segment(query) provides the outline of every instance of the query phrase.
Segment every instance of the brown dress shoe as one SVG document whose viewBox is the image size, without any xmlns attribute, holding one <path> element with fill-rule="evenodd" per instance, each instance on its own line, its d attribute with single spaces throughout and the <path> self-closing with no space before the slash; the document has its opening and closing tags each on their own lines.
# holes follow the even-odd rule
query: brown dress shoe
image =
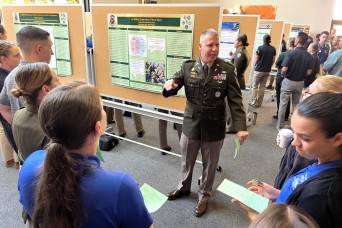
<svg viewBox="0 0 342 228">
<path fill-rule="evenodd" d="M 182 191 L 176 190 L 171 192 L 170 192 L 167 194 L 168 200 L 175 200 L 184 196 L 186 196 L 190 194 L 192 192 L 190 191 Z"/>
<path fill-rule="evenodd" d="M 203 200 L 199 201 L 195 209 L 195 213 L 196 217 L 200 217 L 204 215 L 206 213 L 208 205 L 208 200 Z"/>
</svg>

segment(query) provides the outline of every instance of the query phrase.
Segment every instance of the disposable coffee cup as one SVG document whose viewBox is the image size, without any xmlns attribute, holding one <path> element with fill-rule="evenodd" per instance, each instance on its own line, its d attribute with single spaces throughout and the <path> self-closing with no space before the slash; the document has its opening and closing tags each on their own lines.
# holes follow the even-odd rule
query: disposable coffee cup
<svg viewBox="0 0 342 228">
<path fill-rule="evenodd" d="M 287 146 L 290 142 L 293 137 L 293 131 L 289 129 L 281 129 L 279 132 L 279 138 L 280 142 L 279 143 L 279 147 L 284 148 L 288 147 Z"/>
</svg>

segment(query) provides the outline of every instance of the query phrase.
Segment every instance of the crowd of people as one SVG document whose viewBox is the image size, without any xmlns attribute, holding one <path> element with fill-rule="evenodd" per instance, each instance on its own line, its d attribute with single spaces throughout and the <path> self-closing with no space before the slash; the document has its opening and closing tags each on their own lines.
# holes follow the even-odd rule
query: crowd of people
<svg viewBox="0 0 342 228">
<path fill-rule="evenodd" d="M 22 163 L 18 181 L 19 200 L 23 207 L 23 218 L 34 227 L 153 227 L 153 218 L 147 210 L 136 180 L 127 173 L 103 169 L 96 155 L 99 139 L 106 129 L 108 120 L 99 93 L 95 87 L 84 82 L 73 81 L 60 85 L 56 72 L 48 64 L 53 54 L 52 41 L 48 32 L 34 26 L 29 25 L 20 29 L 16 35 L 17 46 L 7 41 L 0 41 L 0 83 L 1 87 L 0 102 L 0 118 L 2 125 L 0 129 L 0 147 L 6 167 L 15 164 L 18 169 Z M 287 42 L 287 49 L 276 58 L 276 49 L 270 45 L 272 37 L 264 35 L 264 44 L 258 48 L 252 88 L 252 107 L 259 108 L 262 104 L 266 82 L 274 61 L 278 69 L 276 80 L 277 100 L 277 128 L 281 130 L 290 113 L 290 97 L 292 102 L 291 128 L 293 132 L 293 138 L 287 147 L 273 185 L 261 182 L 255 185 L 253 181 L 248 182 L 250 190 L 275 202 L 259 214 L 237 200 L 233 199 L 247 214 L 252 221 L 250 227 L 278 227 L 278 223 L 290 227 L 342 227 L 340 192 L 342 188 L 342 122 L 340 117 L 342 110 L 342 75 L 338 74 L 342 67 L 336 58 L 341 51 L 342 40 L 324 31 L 320 34 L 318 43 L 310 43 L 306 51 L 308 36 L 305 32 L 301 32 Z M 181 151 L 181 174 L 177 187 L 167 194 L 168 200 L 176 200 L 191 194 L 192 175 L 198 152 L 202 154 L 203 168 L 197 203 L 194 209 L 195 216 L 200 217 L 206 213 L 212 193 L 216 170 L 227 129 L 227 115 L 230 119 L 230 131 L 235 131 L 241 145 L 247 140 L 246 114 L 242 102 L 242 90 L 246 89 L 244 75 L 251 58 L 246 50 L 248 43 L 246 34 L 239 34 L 234 43 L 237 52 L 231 54 L 232 62 L 219 59 L 219 33 L 211 28 L 201 32 L 199 45 L 200 55 L 192 60 L 185 61 L 171 79 L 165 82 L 162 93 L 165 98 L 176 95 L 180 88 L 185 87 L 186 103 L 182 125 L 177 125 Z M 167 142 L 165 121 L 159 120 L 160 146 L 164 151 L 170 151 L 171 147 Z M 136 119 L 136 129 L 140 138 L 145 134 L 140 120 Z M 115 112 L 116 123 L 121 122 L 122 113 Z M 0 25 L 0 38 L 6 37 L 6 31 Z M 317 75 L 324 75 L 323 71 L 337 76 L 322 76 L 316 79 Z M 120 136 L 125 137 L 126 131 L 121 128 Z M 169 111 L 158 109 L 164 113 Z"/>
</svg>

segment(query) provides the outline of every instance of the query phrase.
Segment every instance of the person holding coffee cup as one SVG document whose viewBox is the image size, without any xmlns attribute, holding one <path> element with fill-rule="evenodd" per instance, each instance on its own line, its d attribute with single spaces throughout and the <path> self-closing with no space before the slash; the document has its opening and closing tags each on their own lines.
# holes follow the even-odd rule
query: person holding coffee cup
<svg viewBox="0 0 342 228">
<path fill-rule="evenodd" d="M 299 207 L 304 210 L 317 221 L 321 228 L 330 227 L 335 228 L 342 227 L 342 218 L 341 214 L 342 206 L 342 120 L 339 116 L 342 112 L 342 93 L 335 93 L 323 92 L 311 96 L 302 101 L 296 108 L 292 118 L 291 124 L 294 134 L 294 138 L 292 144 L 296 149 L 299 155 L 309 160 L 314 160 L 315 163 L 299 171 L 288 179 L 280 190 L 275 188 L 270 185 L 263 182 L 261 185 L 253 185 L 253 181 L 249 181 L 247 184 L 252 186 L 248 189 L 279 204 L 294 205 Z M 249 216 L 256 212 L 241 203 L 234 198 L 231 202 L 236 202 L 246 211 Z"/>
<path fill-rule="evenodd" d="M 295 147 L 291 145 L 293 138 L 289 142 L 285 144 L 286 150 L 279 166 L 279 171 L 275 179 L 274 188 L 281 189 L 285 181 L 291 176 L 300 170 L 312 164 L 313 162 L 306 159 L 298 154 Z M 330 75 L 322 77 L 317 79 L 307 88 L 303 92 L 302 100 L 313 94 L 323 92 L 342 93 L 342 78 L 335 76 Z M 277 143 L 281 148 L 285 148 L 280 145 L 280 136 L 278 132 L 277 139 Z"/>
</svg>

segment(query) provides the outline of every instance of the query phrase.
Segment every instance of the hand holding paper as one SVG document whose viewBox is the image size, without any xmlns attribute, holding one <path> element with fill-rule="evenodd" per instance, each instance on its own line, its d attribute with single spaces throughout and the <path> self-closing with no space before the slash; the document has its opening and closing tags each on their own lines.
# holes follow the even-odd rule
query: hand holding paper
<svg viewBox="0 0 342 228">
<path fill-rule="evenodd" d="M 269 201 L 268 199 L 257 194 L 241 186 L 226 179 L 219 185 L 218 190 L 236 199 L 250 208 L 260 213 L 261 212 L 268 206 Z"/>
</svg>

